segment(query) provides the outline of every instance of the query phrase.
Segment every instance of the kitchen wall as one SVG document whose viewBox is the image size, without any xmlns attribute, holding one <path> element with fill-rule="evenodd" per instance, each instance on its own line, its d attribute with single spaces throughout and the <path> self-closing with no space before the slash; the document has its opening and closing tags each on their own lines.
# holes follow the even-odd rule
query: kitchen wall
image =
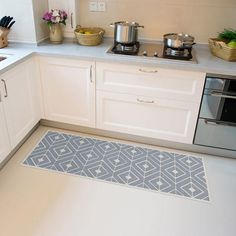
<svg viewBox="0 0 236 236">
<path fill-rule="evenodd" d="M 215 37 L 217 33 L 225 28 L 231 27 L 236 29 L 236 0 L 154 0 L 105 0 L 107 9 L 106 12 L 89 12 L 88 8 L 89 0 L 80 0 L 80 14 L 79 21 L 82 26 L 98 26 L 103 27 L 106 31 L 106 35 L 111 36 L 113 35 L 113 29 L 109 28 L 109 23 L 122 20 L 136 21 L 145 26 L 145 28 L 140 30 L 140 37 L 148 39 L 162 39 L 163 34 L 171 32 L 184 32 L 195 36 L 197 42 L 206 43 L 209 37 Z"/>
<path fill-rule="evenodd" d="M 13 26 L 10 32 L 8 37 L 11 41 L 31 43 L 36 43 L 44 39 L 48 35 L 46 26 L 41 19 L 44 11 L 48 9 L 48 4 L 47 0 L 0 0 L 0 17 L 7 15 L 13 16 L 16 22 Z"/>
<path fill-rule="evenodd" d="M 0 17 L 7 15 L 13 16 L 16 23 L 13 25 L 9 34 L 9 40 L 13 40 L 16 41 L 33 43 L 36 41 L 36 37 L 32 7 L 32 0 L 0 0 Z"/>
<path fill-rule="evenodd" d="M 38 43 L 46 38 L 48 38 L 49 31 L 48 27 L 44 21 L 42 19 L 43 14 L 48 10 L 48 0 L 32 0 L 33 5 L 34 21 L 36 32 L 36 39 L 37 43 Z"/>
</svg>

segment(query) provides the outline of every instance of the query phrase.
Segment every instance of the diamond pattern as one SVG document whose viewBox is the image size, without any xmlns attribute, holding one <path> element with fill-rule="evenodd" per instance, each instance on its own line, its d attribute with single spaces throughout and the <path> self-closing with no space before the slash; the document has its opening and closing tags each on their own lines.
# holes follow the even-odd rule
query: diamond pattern
<svg viewBox="0 0 236 236">
<path fill-rule="evenodd" d="M 204 167 L 202 158 L 166 152 L 123 144 L 98 140 L 90 138 L 85 138 L 73 135 L 49 131 L 42 139 L 29 156 L 25 160 L 23 164 L 77 175 L 133 186 L 150 190 L 154 190 L 186 197 L 194 199 L 209 201 L 209 197 Z"/>
</svg>

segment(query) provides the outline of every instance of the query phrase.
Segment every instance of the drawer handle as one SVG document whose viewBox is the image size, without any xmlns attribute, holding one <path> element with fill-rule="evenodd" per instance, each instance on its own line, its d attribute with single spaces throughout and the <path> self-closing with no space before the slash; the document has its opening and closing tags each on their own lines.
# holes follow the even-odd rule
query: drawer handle
<svg viewBox="0 0 236 236">
<path fill-rule="evenodd" d="M 158 70 L 149 70 L 141 69 L 140 67 L 139 71 L 145 73 L 158 73 Z"/>
<path fill-rule="evenodd" d="M 6 84 L 6 82 L 3 78 L 2 81 L 4 84 L 5 93 L 4 97 L 7 98 L 8 96 L 8 92 Z"/>
<path fill-rule="evenodd" d="M 143 100 L 141 99 L 137 99 L 138 102 L 143 103 L 154 104 L 156 102 L 152 100 L 153 101 Z"/>
</svg>

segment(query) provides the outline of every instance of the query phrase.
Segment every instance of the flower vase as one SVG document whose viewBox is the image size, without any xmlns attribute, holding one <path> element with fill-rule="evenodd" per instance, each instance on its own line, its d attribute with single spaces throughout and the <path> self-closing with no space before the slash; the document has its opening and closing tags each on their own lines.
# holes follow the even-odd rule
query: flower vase
<svg viewBox="0 0 236 236">
<path fill-rule="evenodd" d="M 51 43 L 58 44 L 62 43 L 63 37 L 62 31 L 60 23 L 54 23 L 56 24 L 52 24 L 50 27 L 50 39 Z"/>
</svg>

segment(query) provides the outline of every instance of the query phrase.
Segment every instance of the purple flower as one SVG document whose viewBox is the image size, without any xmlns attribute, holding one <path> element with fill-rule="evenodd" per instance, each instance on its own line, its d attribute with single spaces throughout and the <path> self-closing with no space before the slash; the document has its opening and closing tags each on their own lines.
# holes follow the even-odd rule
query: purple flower
<svg viewBox="0 0 236 236">
<path fill-rule="evenodd" d="M 67 13 L 66 12 L 62 10 L 61 12 L 60 10 L 60 12 L 62 19 L 67 19 Z"/>
<path fill-rule="evenodd" d="M 49 21 L 50 21 L 52 17 L 52 13 L 50 12 L 46 12 L 43 17 L 44 20 Z"/>
<path fill-rule="evenodd" d="M 53 10 L 45 12 L 45 14 L 44 14 L 42 19 L 46 21 L 48 25 L 55 24 L 55 23 L 59 23 L 66 24 L 65 21 L 67 18 L 67 14 L 64 10 L 60 10 L 54 9 Z"/>
</svg>

